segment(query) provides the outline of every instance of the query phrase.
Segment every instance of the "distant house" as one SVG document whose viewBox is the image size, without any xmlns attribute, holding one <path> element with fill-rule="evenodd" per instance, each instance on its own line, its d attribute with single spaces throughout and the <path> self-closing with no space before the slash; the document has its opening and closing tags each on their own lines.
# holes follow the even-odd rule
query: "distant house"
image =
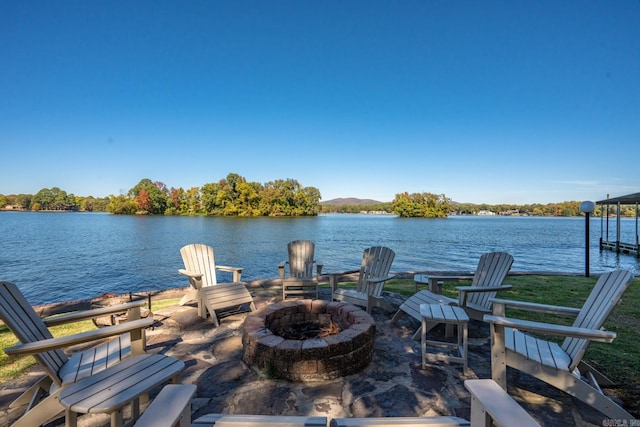
<svg viewBox="0 0 640 427">
<path fill-rule="evenodd" d="M 1 210 L 14 211 L 24 211 L 27 210 L 20 205 L 7 205 Z"/>
<path fill-rule="evenodd" d="M 482 216 L 493 216 L 497 214 L 491 211 L 485 210 L 481 210 L 477 212 L 477 215 Z"/>
</svg>

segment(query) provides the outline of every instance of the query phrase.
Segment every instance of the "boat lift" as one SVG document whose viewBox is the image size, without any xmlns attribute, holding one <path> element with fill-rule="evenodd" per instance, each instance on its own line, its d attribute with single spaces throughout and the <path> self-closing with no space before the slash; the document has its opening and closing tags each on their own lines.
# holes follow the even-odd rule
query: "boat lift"
<svg viewBox="0 0 640 427">
<path fill-rule="evenodd" d="M 601 226 L 601 234 L 599 244 L 600 250 L 606 249 L 619 253 L 635 255 L 636 257 L 640 257 L 640 253 L 639 248 L 640 244 L 639 237 L 639 216 L 640 192 L 613 198 L 609 198 L 595 202 L 600 206 Z M 621 241 L 621 207 L 625 205 L 635 205 L 635 242 L 631 243 Z M 615 240 L 610 240 L 609 234 L 610 216 L 609 214 L 611 205 L 616 208 L 616 229 Z"/>
</svg>

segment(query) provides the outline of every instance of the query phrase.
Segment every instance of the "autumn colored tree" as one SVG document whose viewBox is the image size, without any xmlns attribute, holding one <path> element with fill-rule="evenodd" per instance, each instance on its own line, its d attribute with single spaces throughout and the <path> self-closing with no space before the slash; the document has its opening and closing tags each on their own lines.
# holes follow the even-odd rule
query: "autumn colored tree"
<svg viewBox="0 0 640 427">
<path fill-rule="evenodd" d="M 147 209 L 140 209 L 140 213 L 159 214 L 164 214 L 167 206 L 168 198 L 168 191 L 163 183 L 159 182 L 153 182 L 146 178 L 141 180 L 138 184 L 129 191 L 129 196 L 133 198 L 140 207 L 143 207 Z M 141 201 L 141 206 L 139 203 L 139 198 L 140 194 L 143 190 L 147 193 Z M 146 199 L 148 196 L 148 205 Z"/>
<path fill-rule="evenodd" d="M 139 192 L 135 199 L 136 204 L 138 208 L 138 212 L 145 213 L 149 213 L 152 209 L 151 199 L 148 192 L 143 187 Z"/>
</svg>

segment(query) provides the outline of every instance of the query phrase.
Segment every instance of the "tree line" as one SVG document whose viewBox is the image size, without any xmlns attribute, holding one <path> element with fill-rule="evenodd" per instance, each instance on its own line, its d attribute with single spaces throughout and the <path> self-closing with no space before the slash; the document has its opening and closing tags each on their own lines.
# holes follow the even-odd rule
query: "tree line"
<svg viewBox="0 0 640 427">
<path fill-rule="evenodd" d="M 115 214 L 193 215 L 232 216 L 254 217 L 261 216 L 313 216 L 319 214 L 321 194 L 317 188 L 303 186 L 295 179 L 280 179 L 263 184 L 249 181 L 234 172 L 217 182 L 205 184 L 201 187 L 193 187 L 186 190 L 182 188 L 168 188 L 164 183 L 144 178 L 126 194 L 114 195 L 101 199 L 90 197 L 77 197 L 58 188 L 43 189 L 34 195 L 0 195 L 0 208 L 11 206 L 20 209 L 40 211 L 76 211 L 107 212 Z"/>
<path fill-rule="evenodd" d="M 97 212 L 104 212 L 109 201 L 109 198 L 96 198 L 92 196 L 87 197 L 71 195 L 57 187 L 51 188 L 44 188 L 34 195 L 30 194 L 4 195 L 0 193 L 0 209 L 5 209 L 8 207 L 18 210 L 45 211 L 74 211 Z"/>
<path fill-rule="evenodd" d="M 584 216 L 579 207 L 580 201 L 569 201 L 545 204 L 527 204 L 523 205 L 509 204 L 499 204 L 495 205 L 487 204 L 456 203 L 451 201 L 444 195 L 438 195 L 427 193 L 417 193 L 411 194 L 401 193 L 395 196 L 394 202 L 375 204 L 347 204 L 337 205 L 321 204 L 321 213 L 345 213 L 382 212 L 410 217 L 441 217 L 451 215 L 476 215 L 484 213 L 489 213 L 502 216 L 546 216 L 569 217 Z M 621 205 L 621 216 L 628 217 L 635 217 L 635 207 L 631 205 Z M 598 204 L 592 216 L 600 216 L 602 207 Z M 615 215 L 615 208 L 612 204 L 607 215 Z M 447 215 L 443 215 L 446 210 Z"/>
<path fill-rule="evenodd" d="M 181 188 L 168 188 L 164 183 L 144 178 L 125 194 L 109 196 L 105 198 L 86 197 L 69 194 L 57 187 L 41 189 L 37 194 L 0 195 L 0 210 L 9 207 L 21 210 L 107 212 L 114 214 L 195 215 L 256 217 L 261 216 L 314 216 L 320 213 L 349 213 L 370 212 L 396 214 L 402 217 L 442 218 L 451 215 L 477 215 L 484 212 L 499 215 L 524 216 L 560 216 L 568 217 L 585 215 L 579 210 L 580 201 L 569 201 L 557 203 L 516 205 L 512 204 L 483 204 L 455 203 L 443 194 L 423 193 L 398 193 L 392 202 L 369 205 L 334 205 L 320 204 L 321 194 L 316 187 L 305 187 L 293 179 L 280 179 L 265 183 L 249 182 L 243 177 L 235 173 L 231 173 L 217 182 L 205 184 L 201 187 Z M 636 216 L 634 205 L 621 205 L 621 216 Z M 599 216 L 602 207 L 598 205 L 593 216 Z M 607 214 L 615 215 L 613 210 Z"/>
</svg>

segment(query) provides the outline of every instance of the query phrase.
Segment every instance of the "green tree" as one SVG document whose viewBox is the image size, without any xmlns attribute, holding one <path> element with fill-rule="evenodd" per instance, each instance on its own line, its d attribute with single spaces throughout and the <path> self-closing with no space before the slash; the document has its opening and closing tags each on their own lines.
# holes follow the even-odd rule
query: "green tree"
<svg viewBox="0 0 640 427">
<path fill-rule="evenodd" d="M 196 215 L 202 213 L 203 207 L 202 205 L 200 188 L 196 187 L 192 187 L 186 191 L 185 196 L 184 203 L 185 207 L 181 209 L 181 214 Z"/>
<path fill-rule="evenodd" d="M 33 196 L 28 194 L 20 194 L 15 197 L 14 203 L 11 203 L 25 209 L 31 209 L 32 202 L 33 198 Z"/>
<path fill-rule="evenodd" d="M 33 197 L 32 203 L 36 203 L 40 206 L 38 210 L 77 210 L 75 195 L 69 194 L 57 187 L 52 187 L 51 189 L 43 188 Z"/>
<path fill-rule="evenodd" d="M 300 191 L 298 195 L 297 200 L 302 206 L 301 215 L 308 216 L 314 216 L 318 214 L 320 210 L 320 204 L 321 194 L 319 190 L 315 187 L 303 187 Z"/>
<path fill-rule="evenodd" d="M 113 214 L 131 215 L 136 213 L 138 209 L 136 202 L 131 198 L 123 195 L 113 196 L 113 195 L 109 197 L 109 201 L 106 207 L 106 211 Z"/>
<path fill-rule="evenodd" d="M 33 198 L 32 201 L 33 204 L 37 204 L 38 209 L 33 208 L 36 210 L 48 210 L 52 208 L 54 201 L 56 196 L 52 190 L 47 188 L 43 188 L 36 193 Z"/>
<path fill-rule="evenodd" d="M 430 193 L 416 193 L 410 194 L 406 193 L 397 193 L 392 203 L 394 210 L 400 217 L 411 217 L 440 218 L 447 217 L 450 211 L 450 200 L 444 194 L 438 195 Z"/>
<path fill-rule="evenodd" d="M 218 207 L 219 209 L 217 195 L 219 191 L 219 184 L 215 183 L 209 183 L 202 186 L 201 191 L 201 201 L 203 209 L 205 214 L 210 215 L 217 215 Z"/>
<path fill-rule="evenodd" d="M 109 201 L 108 198 L 96 198 L 92 196 L 85 197 L 81 196 L 76 196 L 75 199 L 76 205 L 81 211 L 88 212 L 106 212 L 106 207 Z"/>
<path fill-rule="evenodd" d="M 296 202 L 295 197 L 297 192 L 300 188 L 300 184 L 296 180 L 290 179 L 281 179 L 269 182 L 264 187 L 271 190 L 269 196 L 270 202 L 271 202 L 270 206 L 266 206 L 270 216 L 290 216 L 295 214 L 294 208 Z"/>
<path fill-rule="evenodd" d="M 238 215 L 250 217 L 253 216 L 261 216 L 261 212 L 259 203 L 260 201 L 260 194 L 262 190 L 262 186 L 258 183 L 252 182 L 242 182 L 236 185 L 237 196 L 236 199 L 236 204 L 238 207 Z"/>
<path fill-rule="evenodd" d="M 73 210 L 77 209 L 75 202 L 75 196 L 72 194 L 68 194 L 63 190 L 53 186 L 52 190 L 54 194 L 54 198 L 53 209 L 60 210 Z"/>
</svg>

